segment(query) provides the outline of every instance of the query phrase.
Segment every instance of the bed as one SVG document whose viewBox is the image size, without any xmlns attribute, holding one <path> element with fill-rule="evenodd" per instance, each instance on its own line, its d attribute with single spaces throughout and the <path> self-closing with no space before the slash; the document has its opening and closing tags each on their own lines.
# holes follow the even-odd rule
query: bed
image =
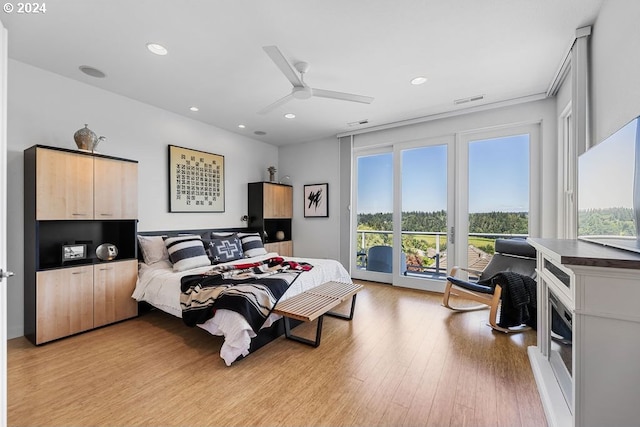
<svg viewBox="0 0 640 427">
<path fill-rule="evenodd" d="M 149 232 L 139 233 L 140 260 L 138 278 L 133 296 L 137 301 L 147 303 L 156 308 L 174 316 L 182 318 L 181 293 L 181 279 L 209 273 L 214 269 L 232 269 L 239 264 L 254 263 L 258 264 L 276 259 L 282 259 L 293 264 L 303 264 L 312 266 L 311 270 L 299 272 L 279 300 L 284 300 L 328 281 L 337 281 L 351 283 L 351 278 L 345 268 L 337 260 L 293 257 L 281 257 L 276 253 L 267 253 L 262 246 L 262 242 L 256 234 L 243 229 L 231 230 L 195 230 L 163 232 Z M 245 318 L 237 312 L 225 309 L 217 309 L 211 318 L 197 325 L 211 334 L 225 337 L 219 354 L 227 366 L 249 354 L 283 333 L 281 316 L 270 313 L 257 334 Z M 235 235 L 248 256 L 231 260 L 216 259 L 211 263 L 214 256 L 205 249 L 210 264 L 206 265 L 202 258 L 196 263 L 190 257 L 187 263 L 181 264 L 182 260 L 176 261 L 175 257 L 167 257 L 167 252 L 162 252 L 172 239 L 182 241 L 187 236 L 193 236 L 195 241 L 189 249 L 200 251 L 195 236 L 199 236 L 204 249 L 211 243 L 212 234 L 219 239 L 233 239 Z"/>
</svg>

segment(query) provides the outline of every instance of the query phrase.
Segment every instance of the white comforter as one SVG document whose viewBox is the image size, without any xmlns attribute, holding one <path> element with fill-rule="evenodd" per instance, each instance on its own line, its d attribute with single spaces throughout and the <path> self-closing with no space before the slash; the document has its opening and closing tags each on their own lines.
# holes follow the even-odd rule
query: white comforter
<svg viewBox="0 0 640 427">
<path fill-rule="evenodd" d="M 167 261 L 161 261 L 151 265 L 140 263 L 138 278 L 135 290 L 132 296 L 138 301 L 144 301 L 174 316 L 181 317 L 180 298 L 180 280 L 181 276 L 204 273 L 209 270 L 211 266 L 202 267 L 182 272 L 173 272 L 172 265 Z M 199 326 L 214 335 L 224 336 L 225 340 L 221 348 L 220 355 L 228 366 L 241 355 L 245 356 L 249 353 L 250 341 L 256 335 L 244 318 L 236 312 L 221 309 L 216 311 L 215 316 Z M 289 258 L 284 259 L 310 263 L 314 268 L 309 271 L 301 273 L 282 298 L 283 300 L 326 282 L 331 281 L 352 282 L 347 270 L 337 261 L 328 259 Z M 257 257 L 230 262 L 230 264 L 259 261 L 276 256 L 276 252 Z M 272 314 L 267 320 L 263 328 L 270 325 L 280 317 Z"/>
</svg>

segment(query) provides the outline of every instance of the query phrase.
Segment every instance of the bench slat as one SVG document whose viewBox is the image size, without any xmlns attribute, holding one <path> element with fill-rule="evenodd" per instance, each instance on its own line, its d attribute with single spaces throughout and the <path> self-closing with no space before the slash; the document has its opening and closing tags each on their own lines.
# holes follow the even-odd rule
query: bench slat
<svg viewBox="0 0 640 427">
<path fill-rule="evenodd" d="M 346 300 L 362 289 L 363 285 L 337 282 L 327 282 L 286 300 L 279 302 L 273 311 L 274 313 L 304 321 L 312 321 Z"/>
</svg>

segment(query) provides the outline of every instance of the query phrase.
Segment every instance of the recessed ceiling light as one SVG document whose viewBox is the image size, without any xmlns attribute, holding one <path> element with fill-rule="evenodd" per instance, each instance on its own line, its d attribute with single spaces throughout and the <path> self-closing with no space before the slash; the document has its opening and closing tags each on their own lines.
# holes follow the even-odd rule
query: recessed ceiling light
<svg viewBox="0 0 640 427">
<path fill-rule="evenodd" d="M 426 82 L 427 80 L 427 78 L 422 76 L 419 76 L 412 79 L 411 82 L 412 85 L 420 85 Z"/>
<path fill-rule="evenodd" d="M 90 76 L 98 78 L 103 78 L 107 75 L 106 74 L 100 70 L 90 66 L 83 65 L 79 67 L 80 71 Z"/>
<path fill-rule="evenodd" d="M 247 127 L 243 124 L 239 124 L 238 127 L 239 128 L 243 129 Z"/>
<path fill-rule="evenodd" d="M 165 47 L 159 44 L 155 43 L 147 43 L 146 48 L 151 52 L 157 55 L 161 55 L 162 56 L 167 55 L 168 51 Z"/>
<path fill-rule="evenodd" d="M 296 115 L 292 113 L 286 113 L 288 114 L 284 114 L 284 117 L 288 119 L 292 119 L 296 117 Z"/>
<path fill-rule="evenodd" d="M 196 106 L 192 106 L 188 109 L 191 109 L 189 110 L 195 112 L 199 111 L 199 108 Z"/>
</svg>

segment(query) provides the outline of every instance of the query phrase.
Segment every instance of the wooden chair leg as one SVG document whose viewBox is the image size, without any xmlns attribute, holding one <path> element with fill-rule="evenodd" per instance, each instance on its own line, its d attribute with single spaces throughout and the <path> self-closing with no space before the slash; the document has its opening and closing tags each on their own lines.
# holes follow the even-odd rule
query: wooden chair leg
<svg viewBox="0 0 640 427">
<path fill-rule="evenodd" d="M 497 323 L 497 317 L 498 309 L 500 305 L 500 301 L 502 289 L 500 285 L 496 285 L 493 296 L 489 318 L 489 324 L 493 329 L 500 330 L 505 329 L 498 326 Z"/>
<path fill-rule="evenodd" d="M 452 309 L 454 308 L 449 305 L 449 300 L 452 284 L 451 282 L 447 281 L 443 297 L 443 306 L 447 307 L 448 308 Z"/>
<path fill-rule="evenodd" d="M 526 331 L 532 329 L 528 326 L 518 326 L 510 328 L 506 328 L 502 327 L 497 324 L 497 315 L 498 309 L 500 305 L 500 301 L 502 289 L 500 285 L 496 285 L 492 302 L 489 320 L 489 326 L 493 329 L 497 331 L 509 334 L 510 333 L 517 333 Z"/>
</svg>

